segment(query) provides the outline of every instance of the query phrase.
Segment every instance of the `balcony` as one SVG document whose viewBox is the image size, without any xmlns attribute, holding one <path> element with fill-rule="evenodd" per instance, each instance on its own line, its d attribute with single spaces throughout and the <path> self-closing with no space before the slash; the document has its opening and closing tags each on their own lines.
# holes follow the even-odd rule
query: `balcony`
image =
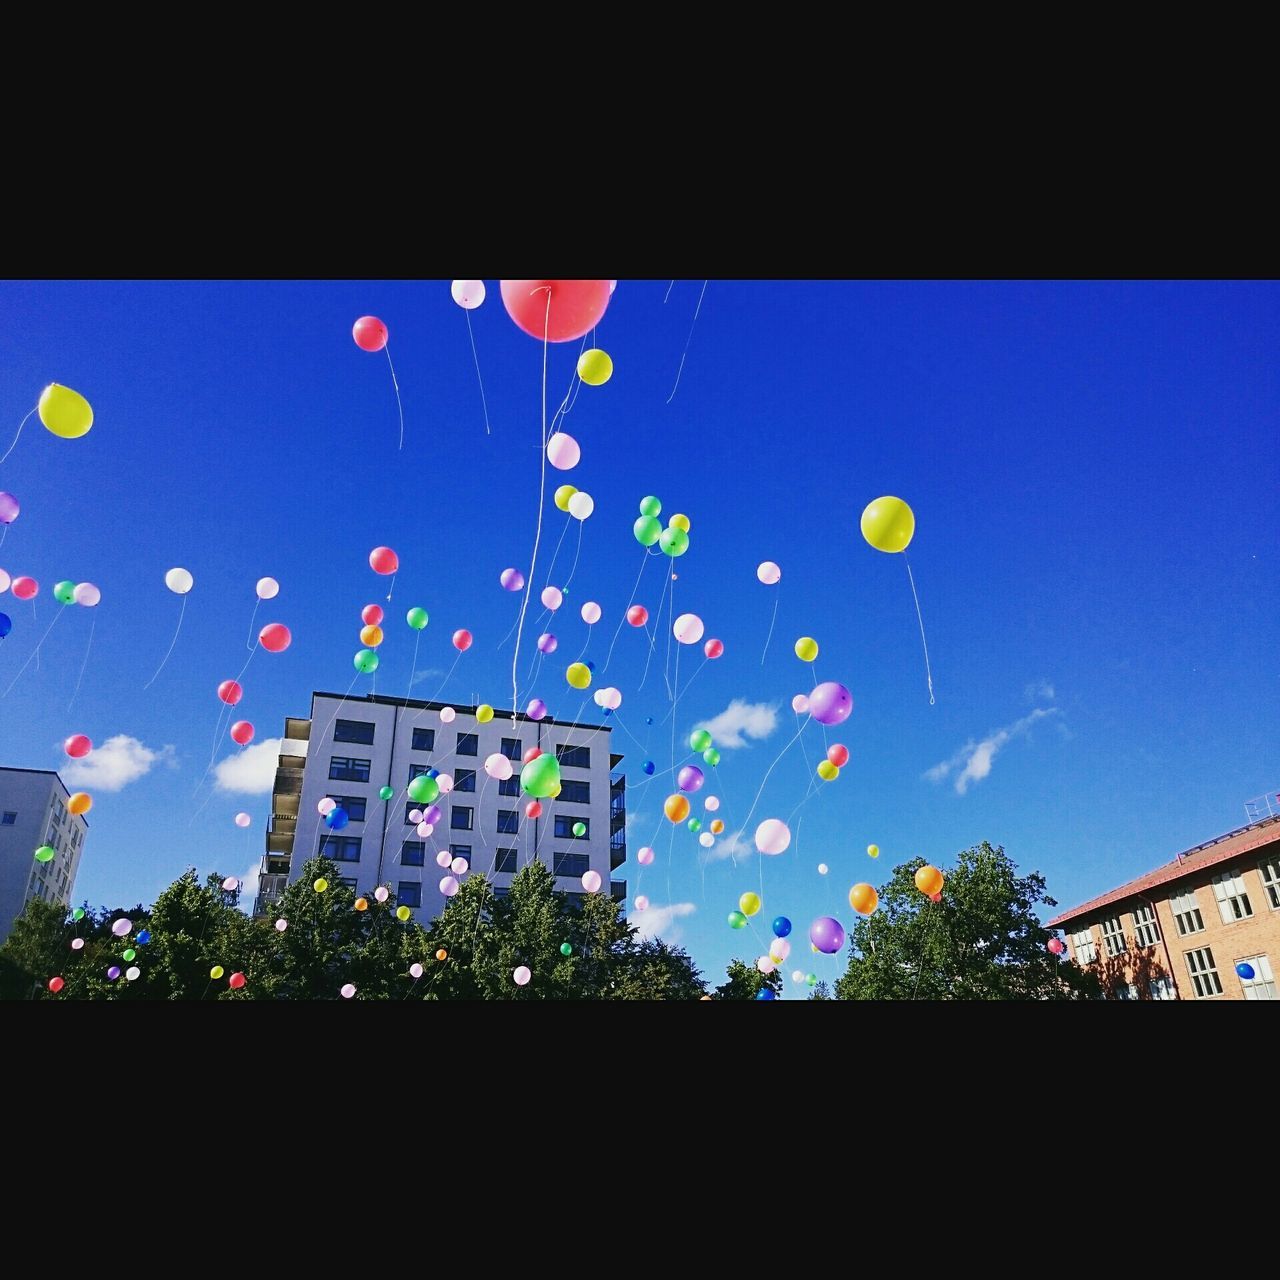
<svg viewBox="0 0 1280 1280">
<path fill-rule="evenodd" d="M 287 883 L 287 875 L 262 875 L 259 880 L 258 894 L 255 900 L 253 914 L 257 916 L 266 914 L 283 893 Z"/>
<path fill-rule="evenodd" d="M 311 728 L 311 720 L 302 718 L 286 717 L 283 739 L 304 742 L 309 742 Z"/>
<path fill-rule="evenodd" d="M 610 866 L 611 870 L 615 870 L 625 862 L 627 858 L 627 853 L 625 840 L 615 842 L 611 840 L 610 845 Z"/>
<path fill-rule="evenodd" d="M 269 830 L 274 833 L 289 834 L 295 833 L 298 819 L 296 814 L 288 814 L 276 812 L 272 816 L 271 824 Z"/>
<path fill-rule="evenodd" d="M 274 793 L 300 795 L 302 788 L 304 772 L 302 768 L 291 768 L 279 767 L 276 772 L 273 787 Z"/>
<path fill-rule="evenodd" d="M 291 817 L 296 819 L 299 812 L 300 802 L 300 795 L 296 793 L 281 793 L 273 796 L 272 808 L 274 817 Z"/>
<path fill-rule="evenodd" d="M 624 901 L 627 895 L 627 882 L 623 881 L 611 881 L 610 886 L 611 897 L 615 902 L 620 901 Z"/>
<path fill-rule="evenodd" d="M 268 830 L 265 834 L 265 851 L 268 855 L 285 856 L 291 856 L 294 848 L 294 832 L 277 832 Z"/>
</svg>

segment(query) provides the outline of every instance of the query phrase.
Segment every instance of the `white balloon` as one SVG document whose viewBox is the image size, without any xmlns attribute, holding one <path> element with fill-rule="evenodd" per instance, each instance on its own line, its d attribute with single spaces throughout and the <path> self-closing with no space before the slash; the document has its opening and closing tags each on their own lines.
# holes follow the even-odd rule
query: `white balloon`
<svg viewBox="0 0 1280 1280">
<path fill-rule="evenodd" d="M 595 893 L 601 888 L 602 882 L 600 874 L 594 870 L 590 870 L 582 876 L 581 881 L 583 889 L 589 893 Z"/>
<path fill-rule="evenodd" d="M 484 302 L 486 294 L 485 286 L 483 280 L 453 280 L 451 287 L 451 294 L 454 301 L 462 308 L 468 310 L 476 309 Z"/>
<path fill-rule="evenodd" d="M 453 722 L 456 716 L 456 711 L 451 707 L 444 707 L 439 711 L 439 716 L 442 723 L 449 723 Z"/>
<path fill-rule="evenodd" d="M 594 501 L 589 494 L 580 490 L 569 499 L 568 508 L 570 514 L 581 521 L 585 521 L 594 511 Z"/>
<path fill-rule="evenodd" d="M 184 568 L 176 567 L 169 570 L 165 575 L 166 586 L 174 593 L 183 595 L 189 592 L 194 584 L 193 576 Z"/>
<path fill-rule="evenodd" d="M 9 574 L 0 568 L 0 594 L 8 590 L 12 580 Z"/>
<path fill-rule="evenodd" d="M 463 876 L 469 869 L 469 864 L 465 858 L 457 857 L 451 861 L 451 869 L 455 876 Z"/>
<path fill-rule="evenodd" d="M 278 594 L 280 589 L 278 581 L 270 577 L 263 577 L 256 583 L 256 594 L 260 600 L 267 600 L 275 598 Z"/>
<path fill-rule="evenodd" d="M 602 614 L 601 606 L 596 602 L 587 600 L 581 608 L 580 613 L 583 620 L 589 625 L 593 625 L 598 622 Z"/>
<path fill-rule="evenodd" d="M 101 602 L 101 590 L 94 584 L 85 582 L 77 584 L 74 590 L 74 599 L 77 604 L 86 607 L 94 607 Z M 0 571 L 0 581 L 4 578 L 4 574 Z M 0 590 L 5 589 L 0 585 Z"/>
<path fill-rule="evenodd" d="M 495 753 L 486 758 L 484 768 L 488 777 L 500 781 L 510 779 L 514 771 L 512 763 L 508 757 L 500 753 Z"/>
<path fill-rule="evenodd" d="M 715 837 L 711 832 L 707 831 L 699 834 L 699 843 L 704 848 L 712 848 L 715 842 Z"/>
<path fill-rule="evenodd" d="M 780 568 L 774 561 L 764 561 L 757 567 L 757 577 L 762 584 L 769 585 L 775 584 L 780 580 L 781 574 Z"/>
<path fill-rule="evenodd" d="M 704 633 L 704 622 L 695 614 L 683 614 L 676 619 L 673 629 L 673 633 L 678 642 L 688 645 L 700 641 Z"/>
</svg>

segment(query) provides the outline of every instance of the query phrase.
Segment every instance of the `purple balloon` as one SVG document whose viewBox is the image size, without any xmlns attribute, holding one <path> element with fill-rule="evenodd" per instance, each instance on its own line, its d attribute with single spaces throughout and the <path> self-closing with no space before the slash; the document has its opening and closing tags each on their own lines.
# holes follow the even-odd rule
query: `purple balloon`
<svg viewBox="0 0 1280 1280">
<path fill-rule="evenodd" d="M 679 789 L 684 792 L 696 792 L 704 785 L 704 775 L 701 769 L 693 765 L 686 765 L 679 770 L 677 781 Z"/>
<path fill-rule="evenodd" d="M 817 721 L 825 725 L 837 725 L 843 723 L 851 714 L 853 707 L 853 700 L 849 690 L 844 686 L 835 682 L 826 682 L 817 686 L 809 696 L 809 714 Z"/>
<path fill-rule="evenodd" d="M 811 924 L 810 935 L 811 943 L 823 954 L 836 954 L 845 943 L 845 930 L 838 920 L 832 917 L 820 917 Z"/>
<path fill-rule="evenodd" d="M 523 589 L 525 580 L 521 572 L 514 568 L 507 568 L 500 574 L 500 583 L 505 590 L 513 592 Z"/>
<path fill-rule="evenodd" d="M 535 698 L 529 702 L 526 708 L 526 714 L 531 720 L 540 721 L 547 716 L 548 712 L 547 706 L 543 700 L 539 698 Z"/>
<path fill-rule="evenodd" d="M 114 981 L 121 975 L 121 969 L 117 966 L 111 966 L 107 971 L 107 976 L 109 980 Z"/>
<path fill-rule="evenodd" d="M 11 524 L 18 516 L 21 508 L 16 498 L 8 492 L 0 491 L 0 524 Z"/>
<path fill-rule="evenodd" d="M 558 640 L 553 634 L 545 633 L 539 636 L 537 643 L 537 647 L 539 651 L 545 654 L 549 654 L 555 651 L 558 646 Z"/>
<path fill-rule="evenodd" d="M 427 824 L 433 826 L 437 825 L 441 821 L 442 815 L 442 811 L 439 806 L 432 804 L 429 808 L 424 811 L 422 821 Z"/>
</svg>

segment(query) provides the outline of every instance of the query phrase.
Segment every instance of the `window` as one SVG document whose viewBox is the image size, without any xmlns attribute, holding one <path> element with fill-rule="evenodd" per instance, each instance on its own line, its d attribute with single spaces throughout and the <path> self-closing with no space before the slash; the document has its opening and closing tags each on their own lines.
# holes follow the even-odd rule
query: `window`
<svg viewBox="0 0 1280 1280">
<path fill-rule="evenodd" d="M 1212 885 L 1218 904 L 1223 924 L 1229 924 L 1253 915 L 1253 911 L 1241 876 L 1228 872 L 1213 877 Z"/>
<path fill-rule="evenodd" d="M 1137 945 L 1141 947 L 1148 947 L 1156 945 L 1160 940 L 1160 936 L 1157 919 L 1153 908 L 1147 904 L 1133 910 L 1133 921 Z"/>
<path fill-rule="evenodd" d="M 554 854 L 554 874 L 558 876 L 575 877 L 580 878 L 591 868 L 588 854 L 563 852 Z"/>
<path fill-rule="evenodd" d="M 432 767 L 427 764 L 410 764 L 409 769 L 408 781 L 413 781 L 416 777 L 424 775 L 429 773 Z"/>
<path fill-rule="evenodd" d="M 1071 936 L 1075 951 L 1076 959 L 1079 964 L 1084 965 L 1094 963 L 1097 959 L 1097 948 L 1091 926 Z"/>
<path fill-rule="evenodd" d="M 1248 963 L 1254 971 L 1254 977 L 1250 979 L 1240 978 L 1245 1000 L 1276 1000 L 1276 988 L 1269 959 L 1265 954 L 1246 958 L 1236 964 Z"/>
<path fill-rule="evenodd" d="M 1196 993 L 1198 998 L 1210 998 L 1222 994 L 1223 990 L 1210 947 L 1204 947 L 1185 953 L 1188 967 Z"/>
<path fill-rule="evenodd" d="M 318 853 L 337 861 L 360 861 L 362 839 L 358 837 L 351 837 L 327 834 L 321 837 Z"/>
<path fill-rule="evenodd" d="M 342 877 L 338 880 L 341 887 L 355 891 L 357 888 L 357 878 Z"/>
<path fill-rule="evenodd" d="M 0 825 L 9 826 L 15 825 L 17 816 L 16 812 L 10 811 L 5 811 L 0 821 Z"/>
<path fill-rule="evenodd" d="M 588 896 L 584 893 L 569 893 L 564 895 L 568 902 L 568 905 L 578 910 L 582 909 Z"/>
<path fill-rule="evenodd" d="M 450 825 L 452 829 L 469 831 L 473 829 L 473 808 L 460 806 L 452 806 Z"/>
<path fill-rule="evenodd" d="M 424 728 L 414 727 L 412 731 L 412 742 L 411 749 L 415 751 L 432 751 L 434 748 L 435 732 L 434 728 Z"/>
<path fill-rule="evenodd" d="M 1136 1001 L 1138 998 L 1138 990 L 1135 984 L 1131 983 L 1117 983 L 1112 992 L 1114 999 L 1124 1001 Z"/>
<path fill-rule="evenodd" d="M 1102 920 L 1102 930 L 1108 958 L 1125 952 L 1127 948 L 1121 920 L 1118 916 Z"/>
<path fill-rule="evenodd" d="M 514 762 L 522 761 L 522 740 L 513 738 L 501 738 L 501 754 Z"/>
<path fill-rule="evenodd" d="M 502 834 L 513 834 L 518 832 L 518 812 L 513 810 L 499 810 L 497 820 L 497 833 Z"/>
<path fill-rule="evenodd" d="M 556 801 L 580 804 L 590 804 L 590 784 L 586 781 L 578 780 L 562 779 L 560 792 L 556 797 Z"/>
<path fill-rule="evenodd" d="M 554 836 L 559 839 L 589 838 L 589 820 L 571 815 L 556 815 L 554 825 Z M 578 823 L 585 825 L 587 830 L 582 837 L 574 837 L 573 828 Z"/>
<path fill-rule="evenodd" d="M 519 776 L 517 772 L 511 778 L 499 780 L 499 795 L 505 797 L 517 797 L 521 795 L 521 789 Z"/>
<path fill-rule="evenodd" d="M 368 783 L 370 775 L 370 761 L 366 759 L 349 758 L 336 756 L 331 758 L 329 773 L 329 780 L 354 781 Z"/>
<path fill-rule="evenodd" d="M 374 744 L 374 723 L 337 719 L 333 735 L 333 741 L 354 743 L 369 745 Z"/>
<path fill-rule="evenodd" d="M 496 851 L 494 868 L 495 872 L 508 873 L 514 873 L 517 869 L 517 851 L 513 848 L 498 848 Z"/>
<path fill-rule="evenodd" d="M 1152 1000 L 1176 1000 L 1177 996 L 1171 978 L 1165 976 L 1152 979 L 1150 983 L 1150 996 Z"/>
<path fill-rule="evenodd" d="M 422 886 L 420 882 L 406 882 L 402 881 L 398 883 L 397 898 L 399 904 L 413 908 L 422 907 Z"/>
<path fill-rule="evenodd" d="M 557 760 L 561 766 L 580 768 L 590 768 L 590 748 L 583 746 L 570 746 L 561 744 L 556 747 Z"/>
<path fill-rule="evenodd" d="M 331 795 L 330 798 L 347 813 L 349 820 L 363 822 L 366 817 L 366 799 L 362 797 Z"/>
<path fill-rule="evenodd" d="M 1258 868 L 1260 877 L 1272 909 L 1280 909 L 1280 855 L 1275 858 L 1260 862 Z"/>
<path fill-rule="evenodd" d="M 470 864 L 472 856 L 472 849 L 471 845 L 454 844 L 450 844 L 450 851 L 451 858 L 462 858 Z"/>
<path fill-rule="evenodd" d="M 406 840 L 402 842 L 401 857 L 402 866 L 425 866 L 425 841 L 418 841 Z"/>
<path fill-rule="evenodd" d="M 458 792 L 469 792 L 474 793 L 476 788 L 475 783 L 476 771 L 468 769 L 458 769 L 454 776 L 454 784 L 453 791 Z"/>
<path fill-rule="evenodd" d="M 456 755 L 478 755 L 478 735 L 474 733 L 458 733 L 457 738 Z"/>
<path fill-rule="evenodd" d="M 510 892 L 509 888 L 498 887 L 493 890 L 495 900 L 499 900 L 507 898 Z"/>
<path fill-rule="evenodd" d="M 1180 937 L 1205 930 L 1203 920 L 1193 888 L 1186 892 L 1169 900 Z"/>
</svg>

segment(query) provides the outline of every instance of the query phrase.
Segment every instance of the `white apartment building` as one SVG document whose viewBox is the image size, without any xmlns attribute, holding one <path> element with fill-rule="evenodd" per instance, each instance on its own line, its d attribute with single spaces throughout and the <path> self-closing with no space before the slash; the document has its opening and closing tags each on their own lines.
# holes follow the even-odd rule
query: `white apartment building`
<svg viewBox="0 0 1280 1280">
<path fill-rule="evenodd" d="M 321 852 L 344 867 L 343 882 L 367 897 L 384 884 L 424 922 L 441 913 L 447 901 L 438 884 L 451 871 L 437 864 L 441 849 L 466 860 L 470 875 L 485 874 L 503 896 L 516 872 L 538 856 L 554 873 L 558 890 L 582 899 L 582 875 L 594 869 L 616 900 L 626 898 L 626 881 L 612 881 L 610 873 L 625 861 L 625 778 L 613 773 L 623 756 L 611 754 L 611 726 L 531 718 L 498 710 L 487 724 L 476 721 L 475 707 L 374 695 L 353 697 L 315 691 L 309 719 L 286 719 L 254 915 L 266 915 L 309 858 Z M 522 757 L 532 746 L 558 755 L 563 787 L 556 800 L 543 800 L 541 817 L 527 819 L 519 779 Z M 435 800 L 441 814 L 429 839 L 420 838 L 409 812 L 431 807 L 411 802 L 406 788 L 413 777 L 433 769 L 454 779 L 452 791 Z M 349 815 L 347 827 L 331 832 L 317 808 L 329 796 Z M 504 782 L 488 777 L 483 762 L 495 753 L 512 761 L 513 776 Z M 443 723 L 440 710 L 452 705 L 456 718 Z M 384 802 L 378 793 L 386 786 L 394 789 L 394 798 Z M 583 837 L 572 834 L 578 822 L 587 827 Z"/>
<path fill-rule="evenodd" d="M 70 905 L 88 826 L 84 817 L 69 813 L 66 806 L 70 793 L 55 771 L 0 767 L 0 943 L 5 939 L 30 898 L 39 897 L 48 902 Z M 48 863 L 36 862 L 35 851 L 45 844 L 55 849 L 58 855 Z"/>
</svg>

